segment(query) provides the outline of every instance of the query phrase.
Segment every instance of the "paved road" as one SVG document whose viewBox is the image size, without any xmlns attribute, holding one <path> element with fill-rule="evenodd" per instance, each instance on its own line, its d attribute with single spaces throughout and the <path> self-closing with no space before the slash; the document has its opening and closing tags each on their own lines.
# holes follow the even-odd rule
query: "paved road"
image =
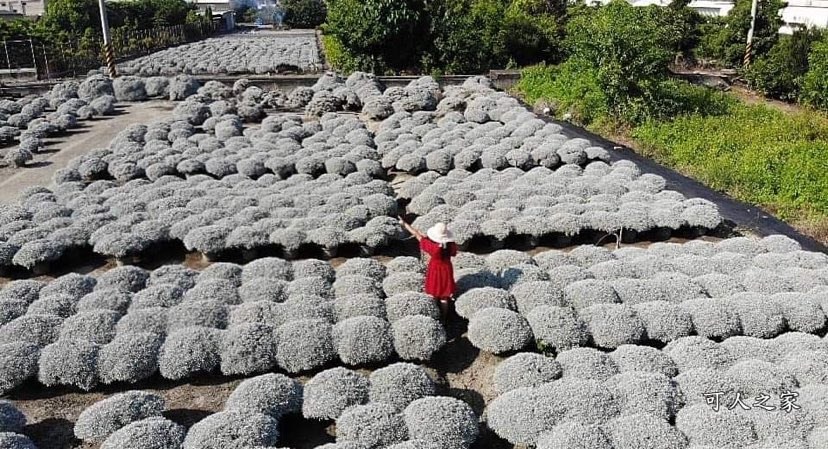
<svg viewBox="0 0 828 449">
<path fill-rule="evenodd" d="M 86 153 L 92 149 L 107 146 L 119 131 L 134 123 L 144 124 L 163 119 L 171 114 L 173 103 L 163 100 L 119 105 L 119 115 L 82 122 L 85 127 L 59 139 L 49 139 L 47 149 L 54 151 L 42 159 L 38 159 L 33 167 L 17 169 L 6 168 L 0 176 L 0 203 L 14 202 L 21 191 L 27 187 L 41 185 L 52 186 L 52 176 L 56 170 L 66 167 L 71 159 Z"/>
</svg>

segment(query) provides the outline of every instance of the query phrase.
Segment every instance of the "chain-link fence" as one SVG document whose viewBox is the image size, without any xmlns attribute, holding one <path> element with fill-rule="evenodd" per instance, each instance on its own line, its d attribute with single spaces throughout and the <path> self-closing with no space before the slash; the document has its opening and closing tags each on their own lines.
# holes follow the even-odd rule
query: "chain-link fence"
<svg viewBox="0 0 828 449">
<path fill-rule="evenodd" d="M 102 36 L 89 35 L 79 38 L 57 43 L 34 38 L 3 40 L 0 50 L 0 77 L 18 79 L 52 79 L 84 75 L 90 70 L 102 67 L 105 63 L 102 47 Z M 214 24 L 186 24 L 173 26 L 141 30 L 114 29 L 112 35 L 114 52 L 118 61 L 129 59 L 157 51 L 172 46 L 206 38 L 217 31 Z"/>
</svg>

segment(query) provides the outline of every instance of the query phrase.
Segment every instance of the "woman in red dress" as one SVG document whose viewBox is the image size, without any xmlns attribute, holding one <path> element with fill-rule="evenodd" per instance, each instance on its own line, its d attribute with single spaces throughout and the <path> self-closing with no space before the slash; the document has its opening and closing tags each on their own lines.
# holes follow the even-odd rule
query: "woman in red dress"
<svg viewBox="0 0 828 449">
<path fill-rule="evenodd" d="M 456 286 L 451 258 L 456 256 L 458 249 L 451 232 L 444 223 L 438 223 L 427 230 L 425 235 L 411 226 L 400 218 L 401 225 L 418 240 L 420 249 L 430 256 L 425 275 L 425 293 L 433 297 L 438 303 L 444 320 L 448 318 L 449 306 L 454 297 Z"/>
</svg>

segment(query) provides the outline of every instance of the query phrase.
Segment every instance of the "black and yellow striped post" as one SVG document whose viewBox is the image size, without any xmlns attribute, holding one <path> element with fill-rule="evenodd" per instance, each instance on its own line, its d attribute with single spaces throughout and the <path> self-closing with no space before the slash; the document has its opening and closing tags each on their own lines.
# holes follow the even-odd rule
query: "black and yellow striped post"
<svg viewBox="0 0 828 449">
<path fill-rule="evenodd" d="M 102 32 L 104 43 L 104 50 L 107 67 L 110 78 L 115 78 L 117 75 L 115 63 L 114 51 L 109 30 L 107 14 L 106 11 L 105 0 L 98 0 L 100 11 L 102 28 Z"/>
<path fill-rule="evenodd" d="M 746 46 L 745 52 L 743 60 L 743 67 L 748 68 L 752 62 L 753 42 L 755 27 L 758 5 L 758 0 L 752 0 L 751 13 L 751 20 L 750 27 L 748 31 Z"/>
<path fill-rule="evenodd" d="M 748 41 L 746 45 L 746 48 L 743 60 L 743 66 L 746 68 L 750 66 L 752 58 L 752 41 Z"/>
<path fill-rule="evenodd" d="M 110 44 L 105 44 L 104 53 L 105 51 L 105 60 L 107 67 L 109 77 L 114 79 L 117 75 L 116 67 L 115 62 L 115 58 L 113 46 L 109 43 Z"/>
</svg>

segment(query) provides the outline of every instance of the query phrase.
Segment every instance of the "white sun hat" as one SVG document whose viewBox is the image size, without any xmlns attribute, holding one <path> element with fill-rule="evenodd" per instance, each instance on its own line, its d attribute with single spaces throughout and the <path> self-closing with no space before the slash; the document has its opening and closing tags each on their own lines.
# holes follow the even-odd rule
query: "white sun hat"
<svg viewBox="0 0 828 449">
<path fill-rule="evenodd" d="M 428 238 L 436 243 L 443 244 L 451 242 L 454 242 L 454 236 L 452 232 L 448 229 L 445 223 L 439 222 L 429 228 L 426 233 Z"/>
</svg>

